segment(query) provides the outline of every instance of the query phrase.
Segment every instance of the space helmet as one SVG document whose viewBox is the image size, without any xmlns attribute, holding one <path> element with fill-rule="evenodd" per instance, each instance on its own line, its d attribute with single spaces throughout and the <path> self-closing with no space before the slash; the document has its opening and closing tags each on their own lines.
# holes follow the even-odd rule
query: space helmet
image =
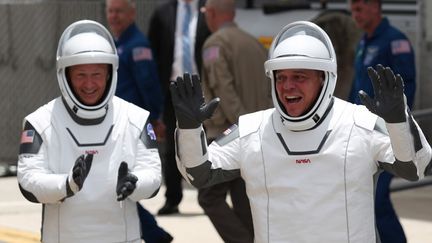
<svg viewBox="0 0 432 243">
<path fill-rule="evenodd" d="M 63 100 L 72 115 L 85 120 L 91 120 L 103 118 L 107 112 L 108 106 L 114 95 L 117 83 L 117 79 L 118 57 L 115 45 L 110 33 L 104 26 L 97 22 L 89 20 L 82 20 L 73 23 L 66 28 L 59 41 L 56 58 L 57 70 L 57 77 Z M 94 105 L 87 105 L 82 103 L 73 90 L 68 79 L 66 71 L 68 67 L 81 64 L 110 64 L 111 66 L 104 95 L 98 103 Z"/>
<path fill-rule="evenodd" d="M 336 55 L 333 46 L 329 37 L 320 27 L 313 23 L 308 21 L 297 21 L 287 25 L 277 34 L 272 43 L 269 50 L 269 59 L 264 63 L 266 74 L 272 82 L 272 98 L 275 107 L 282 117 L 284 125 L 294 131 L 301 131 L 310 129 L 317 125 L 325 116 L 333 101 L 333 93 L 335 88 L 337 75 L 337 68 Z M 282 70 L 285 69 L 302 69 L 319 70 L 324 72 L 324 81 L 318 97 L 313 105 L 306 113 L 296 117 L 290 116 L 279 101 L 275 85 L 275 74 L 277 70 Z"/>
</svg>

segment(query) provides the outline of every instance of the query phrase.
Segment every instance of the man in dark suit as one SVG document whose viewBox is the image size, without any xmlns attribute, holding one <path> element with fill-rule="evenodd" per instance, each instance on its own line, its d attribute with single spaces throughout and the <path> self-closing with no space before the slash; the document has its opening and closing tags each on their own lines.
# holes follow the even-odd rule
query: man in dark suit
<svg viewBox="0 0 432 243">
<path fill-rule="evenodd" d="M 182 178 L 176 166 L 175 155 L 174 132 L 176 125 L 176 120 L 169 90 L 169 83 L 185 72 L 194 73 L 200 73 L 202 64 L 202 46 L 205 40 L 210 34 L 205 21 L 205 16 L 200 12 L 200 8 L 205 5 L 205 0 L 172 0 L 159 6 L 154 12 L 150 20 L 149 32 L 148 35 L 157 64 L 158 73 L 165 98 L 163 118 L 166 126 L 166 131 L 165 154 L 162 167 L 166 188 L 165 196 L 166 200 L 165 204 L 158 212 L 159 215 L 164 215 L 178 213 L 178 206 L 182 199 Z M 192 57 L 189 71 L 185 66 L 185 59 L 188 55 Z M 184 46 L 184 35 L 189 40 L 190 48 L 185 50 Z"/>
</svg>

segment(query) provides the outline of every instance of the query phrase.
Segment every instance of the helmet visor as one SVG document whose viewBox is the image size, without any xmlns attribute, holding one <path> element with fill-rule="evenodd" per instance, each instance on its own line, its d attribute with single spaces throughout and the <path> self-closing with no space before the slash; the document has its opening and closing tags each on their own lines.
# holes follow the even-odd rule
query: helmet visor
<svg viewBox="0 0 432 243">
<path fill-rule="evenodd" d="M 293 50 L 293 54 L 292 52 L 291 55 L 298 55 L 303 56 L 301 55 L 307 56 L 311 58 L 316 58 L 329 59 L 334 58 L 331 52 L 333 48 L 331 43 L 327 36 L 323 35 L 322 31 L 312 26 L 299 23 L 291 26 L 286 26 L 285 30 L 281 31 L 272 44 L 272 48 L 274 49 L 280 45 L 283 41 L 289 39 L 293 37 L 294 40 L 306 40 L 307 42 L 315 40 L 316 44 L 324 47 L 322 52 L 315 52 L 304 50 L 298 48 L 299 45 L 295 45 L 297 50 Z M 309 43 L 305 43 L 305 46 L 307 46 Z M 275 56 L 271 57 L 274 58 Z"/>
<path fill-rule="evenodd" d="M 59 42 L 57 53 L 57 59 L 63 67 L 65 67 L 77 64 L 94 63 L 109 63 L 114 64 L 110 57 L 117 54 L 115 45 L 111 37 L 109 32 L 107 32 L 105 28 L 98 23 L 91 21 L 80 21 L 68 27 L 63 34 Z M 78 58 L 80 63 L 74 63 L 73 60 L 67 60 L 71 57 L 76 57 L 78 56 L 82 56 L 82 58 Z"/>
</svg>

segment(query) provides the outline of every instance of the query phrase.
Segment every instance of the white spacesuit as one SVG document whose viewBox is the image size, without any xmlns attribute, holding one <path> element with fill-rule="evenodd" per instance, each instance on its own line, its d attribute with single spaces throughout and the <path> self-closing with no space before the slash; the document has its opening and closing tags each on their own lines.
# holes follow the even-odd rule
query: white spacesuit
<svg viewBox="0 0 432 243">
<path fill-rule="evenodd" d="M 156 146 L 156 137 L 147 119 L 150 113 L 113 95 L 116 88 L 118 59 L 115 46 L 109 32 L 101 25 L 93 21 L 78 21 L 69 26 L 64 32 L 60 40 L 57 55 L 57 70 L 58 80 L 62 95 L 27 116 L 24 120 L 24 128 L 21 138 L 18 166 L 18 178 L 20 189 L 29 201 L 43 203 L 42 242 L 92 242 L 141 242 L 139 221 L 136 201 L 154 196 L 160 187 L 161 179 L 161 169 L 160 160 Z M 111 72 L 103 98 L 98 104 L 92 106 L 84 105 L 71 88 L 67 73 L 67 67 L 80 64 L 111 64 Z M 91 164 L 87 166 L 85 181 L 83 185 L 72 185 L 71 172 L 75 162 L 81 155 L 94 156 Z M 123 161 L 127 163 L 127 174 L 135 179 L 135 189 L 124 199 L 119 197 L 120 165 Z"/>
<path fill-rule="evenodd" d="M 309 22 L 299 21 L 286 26 L 275 39 L 270 50 L 270 58 L 265 64 L 266 72 L 272 82 L 272 92 L 275 108 L 241 116 L 237 127 L 230 128 L 223 136 L 206 147 L 203 126 L 195 128 L 187 123 L 185 117 L 193 117 L 184 115 L 182 103 L 195 87 L 196 81 L 190 88 L 185 81 L 186 91 L 182 91 L 183 83 L 172 85 L 171 89 L 179 127 L 176 132 L 178 166 L 186 180 L 197 187 L 208 186 L 240 176 L 245 180 L 252 211 L 256 243 L 268 242 L 293 243 L 305 242 L 360 243 L 377 241 L 374 217 L 374 185 L 376 177 L 383 169 L 410 180 L 417 180 L 424 176 L 425 169 L 431 159 L 431 149 L 422 132 L 407 110 L 400 115 L 405 122 L 387 123 L 364 106 L 353 105 L 332 96 L 336 83 L 336 57 L 331 43 L 326 33 L 317 26 Z M 310 69 L 324 71 L 325 77 L 321 92 L 312 107 L 303 115 L 296 117 L 289 116 L 279 101 L 275 89 L 274 71 L 285 69 Z"/>
</svg>

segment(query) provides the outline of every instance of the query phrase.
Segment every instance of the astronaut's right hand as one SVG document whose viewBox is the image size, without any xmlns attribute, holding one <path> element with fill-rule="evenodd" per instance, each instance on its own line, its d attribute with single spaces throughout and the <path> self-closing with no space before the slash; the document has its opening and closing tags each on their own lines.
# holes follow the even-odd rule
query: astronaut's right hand
<svg viewBox="0 0 432 243">
<path fill-rule="evenodd" d="M 67 178 L 67 197 L 73 196 L 76 193 L 82 189 L 84 182 L 86 179 L 90 171 L 92 163 L 93 158 L 93 154 L 87 154 L 86 156 L 82 155 L 77 158 L 74 165 Z"/>
<path fill-rule="evenodd" d="M 398 74 L 394 74 L 391 68 L 378 64 L 375 69 L 369 66 L 367 70 L 373 87 L 374 93 L 374 97 L 372 98 L 362 90 L 359 93 L 360 100 L 371 112 L 383 118 L 386 123 L 401 123 L 406 121 L 406 117 L 405 110 L 407 109 L 406 104 L 406 98 L 404 94 L 404 83 L 402 77 Z"/>
<path fill-rule="evenodd" d="M 212 100 L 207 104 L 205 103 L 199 77 L 196 75 L 192 75 L 185 73 L 183 77 L 178 77 L 176 82 L 171 82 L 170 86 L 170 90 L 172 98 L 172 101 L 179 128 L 184 129 L 192 129 L 197 128 L 201 125 L 203 121 L 211 117 L 219 102 L 219 97 Z"/>
</svg>

